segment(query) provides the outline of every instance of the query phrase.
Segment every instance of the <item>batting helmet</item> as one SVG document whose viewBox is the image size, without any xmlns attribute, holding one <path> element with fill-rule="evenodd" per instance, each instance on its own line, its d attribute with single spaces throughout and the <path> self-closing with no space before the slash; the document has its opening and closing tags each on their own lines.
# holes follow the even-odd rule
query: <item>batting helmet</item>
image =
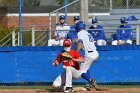
<svg viewBox="0 0 140 93">
<path fill-rule="evenodd" d="M 126 23 L 127 21 L 126 17 L 121 17 L 120 20 L 121 23 Z"/>
<path fill-rule="evenodd" d="M 59 18 L 59 20 L 64 19 L 65 21 L 65 16 L 64 15 L 60 15 Z"/>
<path fill-rule="evenodd" d="M 74 16 L 74 21 L 79 20 L 80 20 L 79 16 Z"/>
<path fill-rule="evenodd" d="M 86 27 L 86 26 L 85 22 L 81 21 L 79 21 L 78 23 L 77 21 L 75 28 L 77 31 L 81 29 L 85 29 Z"/>
<path fill-rule="evenodd" d="M 94 18 L 93 20 L 92 18 L 92 23 L 97 23 L 98 21 L 98 20 Z"/>
<path fill-rule="evenodd" d="M 71 42 L 69 39 L 65 39 L 63 43 L 63 46 L 71 46 L 72 43 Z"/>
</svg>

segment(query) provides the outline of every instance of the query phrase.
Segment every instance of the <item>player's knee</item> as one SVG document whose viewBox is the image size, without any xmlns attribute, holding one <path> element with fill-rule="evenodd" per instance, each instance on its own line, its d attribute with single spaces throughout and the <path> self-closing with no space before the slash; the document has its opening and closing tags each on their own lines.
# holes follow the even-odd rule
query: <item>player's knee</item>
<svg viewBox="0 0 140 93">
<path fill-rule="evenodd" d="M 132 40 L 127 40 L 126 43 L 131 44 L 132 44 Z"/>
<path fill-rule="evenodd" d="M 61 85 L 58 83 L 54 82 L 53 84 L 53 88 L 60 88 Z"/>
<path fill-rule="evenodd" d="M 112 41 L 112 45 L 117 45 L 117 40 L 113 40 L 115 41 Z"/>
</svg>

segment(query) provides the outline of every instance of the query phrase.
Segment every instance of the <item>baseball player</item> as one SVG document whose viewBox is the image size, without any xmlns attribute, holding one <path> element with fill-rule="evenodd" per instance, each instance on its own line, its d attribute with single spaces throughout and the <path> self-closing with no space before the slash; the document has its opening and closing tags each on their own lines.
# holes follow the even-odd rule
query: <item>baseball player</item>
<svg viewBox="0 0 140 93">
<path fill-rule="evenodd" d="M 115 45 L 114 41 L 118 42 L 117 41 L 117 39 L 116 34 L 112 34 L 110 37 L 110 39 L 111 45 Z"/>
<path fill-rule="evenodd" d="M 116 31 L 116 36 L 117 40 L 114 40 L 112 43 L 112 45 L 117 45 L 128 44 L 132 44 L 133 34 L 133 30 L 132 30 L 130 25 L 127 23 L 127 19 L 125 17 L 121 17 L 121 18 L 120 20 L 121 24 L 118 28 L 117 33 Z"/>
<path fill-rule="evenodd" d="M 93 79 L 92 80 L 89 73 L 89 69 L 92 64 L 93 63 L 98 59 L 99 55 L 97 51 L 96 50 L 96 46 L 94 44 L 94 39 L 91 34 L 90 34 L 85 30 L 86 26 L 84 22 L 82 21 L 80 21 L 76 23 L 76 29 L 78 32 L 78 39 L 77 43 L 78 41 L 77 47 L 77 51 L 78 53 L 81 48 L 84 49 L 85 53 L 85 62 L 83 63 L 81 63 L 80 68 L 81 73 L 82 73 L 81 75 L 84 79 L 88 81 L 89 83 L 87 87 L 95 87 L 95 83 L 97 82 Z"/>
<path fill-rule="evenodd" d="M 58 55 L 55 61 L 52 62 L 53 65 L 57 65 L 61 63 L 62 62 L 64 66 L 64 72 L 59 75 L 55 80 L 53 83 L 53 87 L 55 88 L 64 89 L 62 88 L 66 87 L 64 90 L 64 92 L 72 92 L 72 79 L 76 79 L 80 77 L 81 75 L 81 73 L 79 71 L 80 68 L 78 62 L 83 62 L 85 61 L 77 51 L 71 49 L 71 44 L 72 44 L 70 40 L 69 39 L 65 39 L 63 43 L 64 51 L 61 51 Z M 62 55 L 66 52 L 70 54 L 68 55 L 71 56 L 71 59 L 69 60 L 65 58 L 64 60 L 63 56 L 65 55 Z"/>
<path fill-rule="evenodd" d="M 80 17 L 78 16 L 74 16 L 74 26 L 73 24 L 70 28 L 70 31 L 68 33 L 68 37 L 66 37 L 72 41 L 72 42 L 76 42 L 78 37 L 77 36 L 77 31 L 75 29 L 75 25 L 80 19 Z"/>
<path fill-rule="evenodd" d="M 101 45 L 106 45 L 106 37 L 105 37 L 105 33 L 104 33 L 103 27 L 100 25 L 97 24 L 98 23 L 98 20 L 94 18 L 94 19 L 92 19 L 92 23 L 93 25 L 91 27 L 89 27 L 90 30 L 87 31 L 92 35 L 95 41 L 95 40 L 97 45 L 101 46 Z M 98 30 L 98 29 L 101 29 L 101 30 Z M 93 30 L 92 29 L 93 29 Z M 96 30 L 97 29 L 97 30 Z"/>
<path fill-rule="evenodd" d="M 67 34 L 70 29 L 70 25 L 69 27 L 65 22 L 65 17 L 66 16 L 62 15 L 60 16 L 59 17 L 59 21 L 60 23 L 57 27 L 56 25 L 56 30 L 54 35 L 55 37 L 55 39 L 52 39 L 48 40 L 48 46 L 63 46 L 63 41 L 67 38 Z"/>
</svg>

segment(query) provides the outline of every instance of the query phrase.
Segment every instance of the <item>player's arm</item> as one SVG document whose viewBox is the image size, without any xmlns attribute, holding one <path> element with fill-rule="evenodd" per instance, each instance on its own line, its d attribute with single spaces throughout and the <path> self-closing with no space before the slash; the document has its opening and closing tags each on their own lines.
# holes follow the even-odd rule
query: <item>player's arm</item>
<svg viewBox="0 0 140 93">
<path fill-rule="evenodd" d="M 83 44 L 81 39 L 79 39 L 77 45 L 76 51 L 79 52 L 79 51 L 82 47 L 82 43 Z"/>
<path fill-rule="evenodd" d="M 74 54 L 76 55 L 73 57 L 72 56 L 72 60 L 76 61 L 77 62 L 81 62 L 81 63 L 85 62 L 85 60 L 80 54 L 80 52 L 79 54 L 76 50 Z"/>
<path fill-rule="evenodd" d="M 60 63 L 56 60 L 52 62 L 52 65 L 56 66 Z"/>
<path fill-rule="evenodd" d="M 84 63 L 85 61 L 86 60 L 82 57 L 78 57 L 80 58 L 72 58 L 72 60 L 75 60 L 73 61 Z"/>
<path fill-rule="evenodd" d="M 52 65 L 57 66 L 59 64 L 60 64 L 61 59 L 60 61 L 61 52 L 60 52 L 57 57 L 55 61 L 52 62 Z"/>
</svg>

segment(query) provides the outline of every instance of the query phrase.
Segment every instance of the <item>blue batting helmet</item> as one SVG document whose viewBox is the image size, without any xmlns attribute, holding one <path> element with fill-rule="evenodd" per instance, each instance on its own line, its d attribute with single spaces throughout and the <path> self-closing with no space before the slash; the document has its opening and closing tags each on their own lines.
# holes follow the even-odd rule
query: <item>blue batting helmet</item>
<svg viewBox="0 0 140 93">
<path fill-rule="evenodd" d="M 80 20 L 79 16 L 74 16 L 74 22 L 76 20 Z"/>
<path fill-rule="evenodd" d="M 97 23 L 98 21 L 98 20 L 94 18 L 93 20 L 92 18 L 92 23 Z"/>
<path fill-rule="evenodd" d="M 135 16 L 132 16 L 128 17 L 127 21 L 134 21 L 138 20 Z"/>
<path fill-rule="evenodd" d="M 121 23 L 126 23 L 127 21 L 126 17 L 121 17 L 120 20 Z"/>
<path fill-rule="evenodd" d="M 77 31 L 81 29 L 85 29 L 86 27 L 86 26 L 85 22 L 81 21 L 79 21 L 78 23 L 77 21 L 75 28 Z"/>
<path fill-rule="evenodd" d="M 65 19 L 65 16 L 64 15 L 60 15 L 59 18 L 59 20 L 64 19 Z"/>
</svg>

